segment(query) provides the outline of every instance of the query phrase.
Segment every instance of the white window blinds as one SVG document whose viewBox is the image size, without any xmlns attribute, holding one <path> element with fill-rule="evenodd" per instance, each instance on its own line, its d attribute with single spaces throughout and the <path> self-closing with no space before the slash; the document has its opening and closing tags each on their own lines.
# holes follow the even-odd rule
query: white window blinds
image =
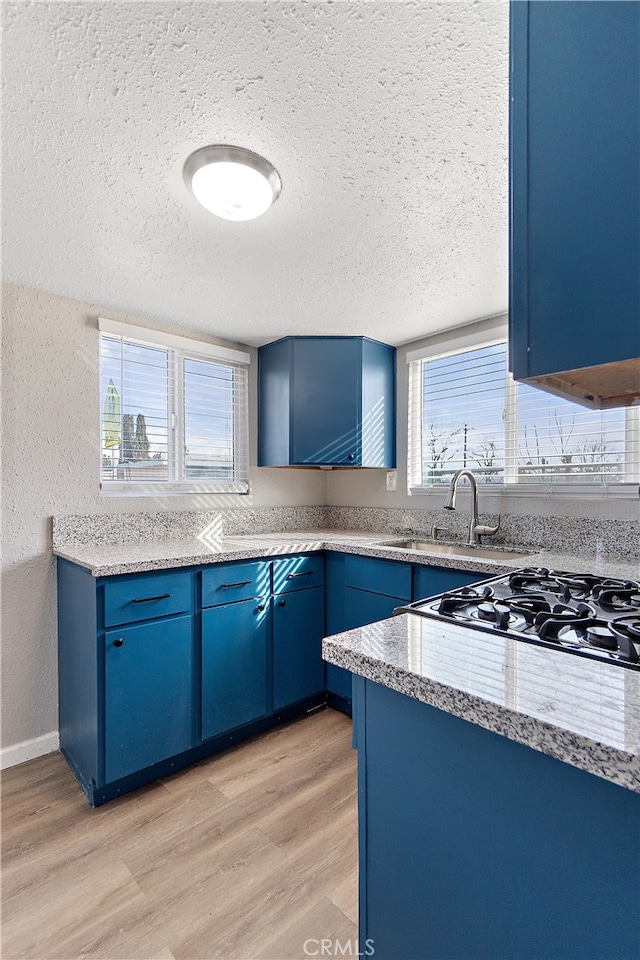
<svg viewBox="0 0 640 960">
<path fill-rule="evenodd" d="M 104 493 L 141 494 L 149 492 L 246 492 L 248 488 L 248 355 L 184 338 L 168 337 L 166 346 L 162 345 L 162 334 L 109 321 L 100 321 L 101 403 L 101 486 Z M 147 335 L 154 342 L 145 342 Z"/>
<path fill-rule="evenodd" d="M 410 361 L 409 366 L 409 459 L 410 485 L 415 488 L 448 483 L 453 473 L 464 466 L 472 470 L 480 482 L 495 484 L 551 484 L 582 485 L 631 483 L 638 481 L 639 425 L 637 409 L 596 411 L 523 384 L 516 384 L 507 371 L 505 342 Z"/>
</svg>

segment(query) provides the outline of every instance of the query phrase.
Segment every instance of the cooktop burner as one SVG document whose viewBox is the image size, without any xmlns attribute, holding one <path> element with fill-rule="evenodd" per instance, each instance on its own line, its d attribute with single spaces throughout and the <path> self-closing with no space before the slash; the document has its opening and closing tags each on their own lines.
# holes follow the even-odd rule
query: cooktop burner
<svg viewBox="0 0 640 960">
<path fill-rule="evenodd" d="M 524 568 L 518 571 L 397 608 L 396 613 L 412 612 L 427 617 L 462 622 L 472 628 L 495 632 L 530 642 L 640 670 L 640 582 L 540 568 Z"/>
</svg>

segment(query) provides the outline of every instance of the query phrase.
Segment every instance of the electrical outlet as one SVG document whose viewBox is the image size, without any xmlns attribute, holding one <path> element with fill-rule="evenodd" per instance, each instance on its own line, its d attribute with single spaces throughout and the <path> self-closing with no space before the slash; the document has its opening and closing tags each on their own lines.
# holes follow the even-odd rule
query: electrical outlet
<svg viewBox="0 0 640 960">
<path fill-rule="evenodd" d="M 397 471 L 393 470 L 387 472 L 386 477 L 386 491 L 397 491 Z"/>
</svg>

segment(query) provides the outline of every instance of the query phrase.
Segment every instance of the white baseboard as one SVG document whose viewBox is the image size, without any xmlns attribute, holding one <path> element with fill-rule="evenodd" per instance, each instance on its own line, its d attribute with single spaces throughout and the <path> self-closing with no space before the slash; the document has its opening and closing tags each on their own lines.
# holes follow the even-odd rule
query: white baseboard
<svg viewBox="0 0 640 960">
<path fill-rule="evenodd" d="M 4 769 L 44 755 L 59 749 L 59 731 L 52 731 L 47 734 L 0 749 L 0 769 Z"/>
</svg>

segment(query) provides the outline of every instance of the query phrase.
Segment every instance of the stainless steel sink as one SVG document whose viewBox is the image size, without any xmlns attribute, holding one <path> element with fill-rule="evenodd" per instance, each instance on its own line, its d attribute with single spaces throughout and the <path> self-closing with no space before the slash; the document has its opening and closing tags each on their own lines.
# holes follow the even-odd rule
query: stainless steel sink
<svg viewBox="0 0 640 960">
<path fill-rule="evenodd" d="M 527 556 L 529 552 L 507 547 L 503 548 L 497 547 L 476 546 L 468 544 L 455 544 L 433 541 L 414 539 L 385 541 L 381 545 L 422 552 L 444 555 L 451 555 L 471 558 L 476 557 L 484 559 L 507 559 L 511 556 Z"/>
</svg>

